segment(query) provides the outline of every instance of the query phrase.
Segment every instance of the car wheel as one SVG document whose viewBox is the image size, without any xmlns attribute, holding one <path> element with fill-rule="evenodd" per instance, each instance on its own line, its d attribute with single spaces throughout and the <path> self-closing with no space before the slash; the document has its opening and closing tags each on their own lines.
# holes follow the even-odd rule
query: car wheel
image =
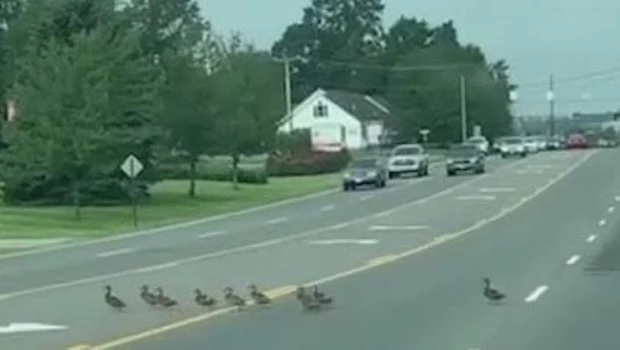
<svg viewBox="0 0 620 350">
<path fill-rule="evenodd" d="M 525 152 L 521 154 L 522 159 L 523 158 L 527 156 L 527 153 Z"/>
<path fill-rule="evenodd" d="M 508 155 L 504 153 L 502 153 L 501 156 L 503 158 L 507 158 Z"/>
<path fill-rule="evenodd" d="M 345 191 L 345 192 L 349 191 L 349 185 L 345 184 L 343 184 L 343 191 Z"/>
<path fill-rule="evenodd" d="M 395 176 L 396 174 L 392 172 L 391 172 L 389 172 L 388 177 L 389 178 L 391 179 L 397 177 Z"/>
<path fill-rule="evenodd" d="M 448 177 L 449 176 L 450 177 L 455 175 L 455 172 L 451 171 L 447 171 L 446 173 Z"/>
</svg>

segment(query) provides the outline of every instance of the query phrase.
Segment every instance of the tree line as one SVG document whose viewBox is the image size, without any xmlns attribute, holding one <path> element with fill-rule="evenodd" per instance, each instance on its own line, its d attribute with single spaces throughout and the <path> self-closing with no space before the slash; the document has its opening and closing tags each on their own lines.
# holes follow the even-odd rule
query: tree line
<svg viewBox="0 0 620 350">
<path fill-rule="evenodd" d="M 387 30 L 382 27 L 382 0 L 362 0 L 351 3 L 335 0 L 312 0 L 299 23 L 290 25 L 269 52 L 258 50 L 237 34 L 227 38 L 219 35 L 202 15 L 196 0 L 4 0 L 0 2 L 0 101 L 15 101 L 19 119 L 3 126 L 0 168 L 5 202 L 73 203 L 77 207 L 85 203 L 114 203 L 127 200 L 131 190 L 118 165 L 129 154 L 136 154 L 146 167 L 141 179 L 141 195 L 148 195 L 148 185 L 160 180 L 159 167 L 171 153 L 190 167 L 190 195 L 195 195 L 195 171 L 202 154 L 229 154 L 235 170 L 243 154 L 270 153 L 278 144 L 277 126 L 285 111 L 282 58 L 294 58 L 292 80 L 294 102 L 299 102 L 319 86 L 385 96 L 399 112 L 390 122 L 404 140 L 414 137 L 420 128 L 429 128 L 436 138 L 453 141 L 458 133 L 458 76 L 465 75 L 468 80 L 468 100 L 470 119 L 495 135 L 510 129 L 508 67 L 504 61 L 489 63 L 479 47 L 460 44 L 451 21 L 434 28 L 420 19 L 404 17 Z M 6 115 L 6 103 L 1 103 L 2 115 Z M 411 69 L 428 66 L 434 69 Z"/>
</svg>

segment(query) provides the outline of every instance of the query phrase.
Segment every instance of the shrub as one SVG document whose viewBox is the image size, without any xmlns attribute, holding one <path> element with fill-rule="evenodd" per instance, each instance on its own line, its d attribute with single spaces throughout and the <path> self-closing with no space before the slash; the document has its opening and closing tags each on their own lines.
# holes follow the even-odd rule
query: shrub
<svg viewBox="0 0 620 350">
<path fill-rule="evenodd" d="M 268 158 L 267 167 L 267 173 L 271 176 L 289 176 L 312 175 L 338 172 L 345 168 L 351 160 L 351 155 L 347 149 L 337 152 L 328 152 L 310 151 L 305 154 L 301 154 L 295 157 L 273 155 Z"/>
<path fill-rule="evenodd" d="M 229 166 L 224 166 L 220 164 L 209 166 L 209 164 L 199 163 L 196 170 L 196 178 L 199 180 L 204 180 L 228 182 L 232 181 L 232 170 Z M 191 175 L 189 166 L 187 164 L 173 163 L 167 163 L 159 165 L 159 174 L 162 179 L 173 180 L 183 180 L 190 179 Z M 238 180 L 240 183 L 257 184 L 268 184 L 268 179 L 267 173 L 263 167 L 248 168 L 240 167 L 238 170 Z"/>
</svg>

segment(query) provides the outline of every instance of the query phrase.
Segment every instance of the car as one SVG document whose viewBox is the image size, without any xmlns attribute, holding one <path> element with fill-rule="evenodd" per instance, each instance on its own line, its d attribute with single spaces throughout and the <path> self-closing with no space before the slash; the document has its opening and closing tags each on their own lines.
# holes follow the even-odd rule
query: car
<svg viewBox="0 0 620 350">
<path fill-rule="evenodd" d="M 535 136 L 528 136 L 524 138 L 524 140 L 525 148 L 528 153 L 537 153 L 540 149 L 540 143 L 538 142 L 538 138 Z"/>
<path fill-rule="evenodd" d="M 485 137 L 481 136 L 475 136 L 470 138 L 469 138 L 466 143 L 469 144 L 475 145 L 478 149 L 486 155 L 490 152 L 489 151 L 490 146 L 489 142 Z"/>
<path fill-rule="evenodd" d="M 562 148 L 562 142 L 560 138 L 558 137 L 548 137 L 546 140 L 546 149 L 549 150 L 558 150 Z"/>
<path fill-rule="evenodd" d="M 568 138 L 566 142 L 566 148 L 571 149 L 583 149 L 588 148 L 588 144 L 587 140 L 585 136 L 581 134 L 571 134 Z"/>
<path fill-rule="evenodd" d="M 395 147 L 391 152 L 388 162 L 388 177 L 393 178 L 403 174 L 413 173 L 419 176 L 425 176 L 429 174 L 429 158 L 428 154 L 422 146 L 417 144 L 404 144 Z"/>
<path fill-rule="evenodd" d="M 481 174 L 485 172 L 485 154 L 479 150 L 479 148 L 474 145 L 468 144 L 458 145 L 452 146 L 448 152 L 448 158 L 446 164 L 446 172 L 447 176 L 453 176 L 460 172 L 473 172 L 477 174 Z"/>
<path fill-rule="evenodd" d="M 371 158 L 362 158 L 353 161 L 345 171 L 343 175 L 342 184 L 344 191 L 355 190 L 357 187 L 370 185 L 379 188 L 385 187 L 387 182 L 387 172 L 384 161 L 379 158 Z"/>
<path fill-rule="evenodd" d="M 500 147 L 500 151 L 502 158 L 506 158 L 512 156 L 517 156 L 524 157 L 528 154 L 524 140 L 522 137 L 514 136 L 516 137 L 508 137 L 504 138 L 502 143 Z"/>
</svg>

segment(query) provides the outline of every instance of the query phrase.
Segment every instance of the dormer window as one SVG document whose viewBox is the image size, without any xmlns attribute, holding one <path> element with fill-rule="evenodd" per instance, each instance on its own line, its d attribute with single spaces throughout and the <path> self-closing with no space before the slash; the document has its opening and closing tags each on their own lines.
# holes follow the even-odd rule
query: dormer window
<svg viewBox="0 0 620 350">
<path fill-rule="evenodd" d="M 317 118 L 326 118 L 328 115 L 328 107 L 324 103 L 320 102 L 314 107 L 314 117 Z"/>
</svg>

